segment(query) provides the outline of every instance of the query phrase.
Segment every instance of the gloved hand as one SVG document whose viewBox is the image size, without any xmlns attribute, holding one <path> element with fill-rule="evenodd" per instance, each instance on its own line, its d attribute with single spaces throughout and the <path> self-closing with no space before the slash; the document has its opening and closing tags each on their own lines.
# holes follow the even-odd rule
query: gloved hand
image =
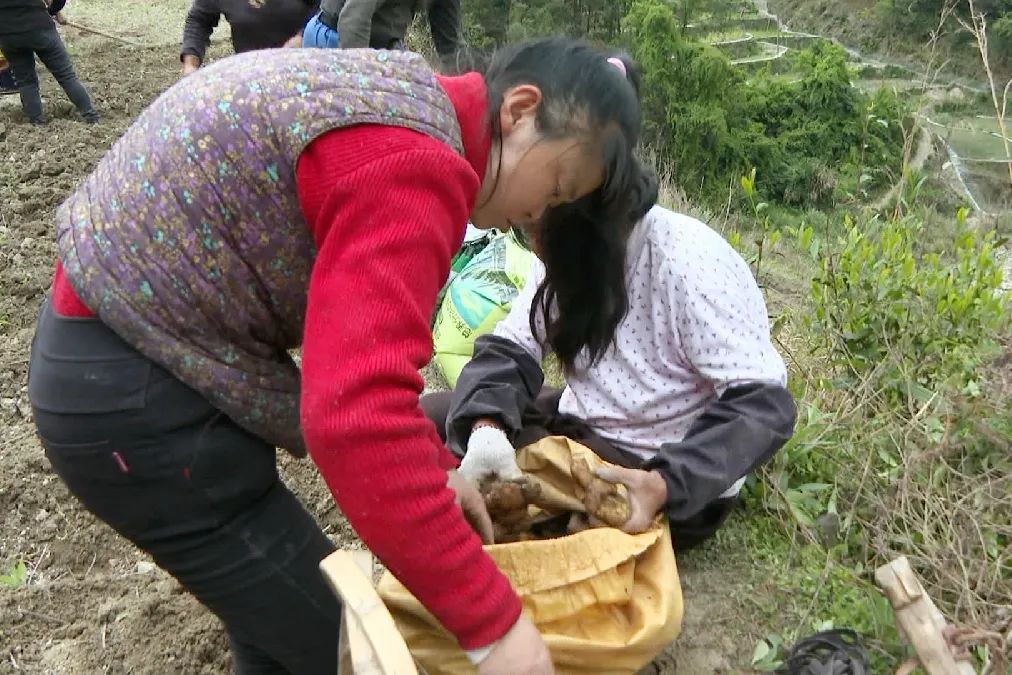
<svg viewBox="0 0 1012 675">
<path fill-rule="evenodd" d="M 517 463 L 515 450 L 503 430 L 489 425 L 482 425 L 473 430 L 468 441 L 465 455 L 458 469 L 459 473 L 474 485 L 478 485 L 483 481 L 490 478 L 510 480 L 523 478 Z"/>
</svg>

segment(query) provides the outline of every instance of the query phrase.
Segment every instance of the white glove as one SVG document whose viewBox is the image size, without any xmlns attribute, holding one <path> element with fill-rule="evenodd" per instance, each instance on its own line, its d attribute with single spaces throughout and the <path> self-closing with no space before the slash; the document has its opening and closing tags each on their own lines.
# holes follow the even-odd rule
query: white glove
<svg viewBox="0 0 1012 675">
<path fill-rule="evenodd" d="M 503 430 L 490 426 L 480 426 L 472 431 L 467 444 L 466 453 L 458 469 L 459 473 L 470 482 L 476 485 L 486 478 L 494 477 L 505 480 L 521 479 L 522 474 L 516 462 L 516 452 Z"/>
<path fill-rule="evenodd" d="M 490 654 L 492 650 L 498 643 L 498 640 L 486 646 L 472 650 L 465 651 L 465 654 L 472 665 L 477 666 Z"/>
</svg>

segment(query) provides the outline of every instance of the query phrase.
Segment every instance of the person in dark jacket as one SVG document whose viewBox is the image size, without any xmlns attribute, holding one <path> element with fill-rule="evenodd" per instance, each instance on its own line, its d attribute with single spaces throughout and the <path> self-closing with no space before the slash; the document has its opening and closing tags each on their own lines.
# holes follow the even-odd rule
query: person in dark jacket
<svg viewBox="0 0 1012 675">
<path fill-rule="evenodd" d="M 459 472 L 475 484 L 494 475 L 506 480 L 521 477 L 514 450 L 548 435 L 564 435 L 582 443 L 618 468 L 601 470 L 598 476 L 628 487 L 633 512 L 623 529 L 632 533 L 646 529 L 658 513 L 666 513 L 679 551 L 696 545 L 714 533 L 730 511 L 747 474 L 772 457 L 792 435 L 796 409 L 786 385 L 786 367 L 771 343 L 765 302 L 747 264 L 718 234 L 699 221 L 655 205 L 633 229 L 626 249 L 624 313 L 607 346 L 592 359 L 585 352 L 566 360 L 565 390 L 543 387 L 542 358 L 547 352 L 544 309 L 555 303 L 542 290 L 545 266 L 537 261 L 509 314 L 491 334 L 477 338 L 472 360 L 462 369 L 455 391 L 426 395 L 421 404 L 452 452 L 463 457 Z M 623 286 L 601 278 L 599 267 L 585 282 Z M 565 327 L 553 324 L 548 332 L 557 342 Z M 577 220 L 571 226 L 578 230 L 585 225 Z"/>
<path fill-rule="evenodd" d="M 10 65 L 21 99 L 22 107 L 31 124 L 44 124 L 40 89 L 35 64 L 36 54 L 51 73 L 74 104 L 86 122 L 93 123 L 99 120 L 87 90 L 77 77 L 64 44 L 57 30 L 53 19 L 64 7 L 66 0 L 53 0 L 45 5 L 41 0 L 4 0 L 0 5 L 0 50 Z"/>
<path fill-rule="evenodd" d="M 459 0 L 322 0 L 320 13 L 310 20 L 303 34 L 302 46 L 328 48 L 363 48 L 388 49 L 402 48 L 406 32 L 416 13 L 426 11 L 435 49 L 443 64 L 447 65 L 462 45 Z"/>
<path fill-rule="evenodd" d="M 183 39 L 180 54 L 183 76 L 199 68 L 204 59 L 211 35 L 223 14 L 230 26 L 233 48 L 236 53 L 260 49 L 288 46 L 296 46 L 301 43 L 303 27 L 309 18 L 314 16 L 319 6 L 319 0 L 194 0 L 185 20 Z"/>
</svg>

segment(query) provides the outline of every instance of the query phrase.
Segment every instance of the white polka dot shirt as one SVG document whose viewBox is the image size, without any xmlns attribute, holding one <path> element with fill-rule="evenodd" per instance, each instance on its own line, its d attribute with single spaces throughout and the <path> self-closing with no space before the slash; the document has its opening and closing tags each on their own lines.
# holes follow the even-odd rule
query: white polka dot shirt
<svg viewBox="0 0 1012 675">
<path fill-rule="evenodd" d="M 770 340 L 765 302 L 745 260 L 718 234 L 698 220 L 655 206 L 636 227 L 629 241 L 627 263 L 628 313 L 618 328 L 615 343 L 594 366 L 568 375 L 559 411 L 580 417 L 608 441 L 647 460 L 664 444 L 682 440 L 694 419 L 730 386 L 759 382 L 786 385 L 786 367 Z M 521 345 L 540 362 L 544 355 L 543 345 L 531 333 L 528 317 L 534 293 L 544 274 L 543 265 L 537 260 L 509 315 L 495 328 L 495 334 Z M 724 495 L 737 493 L 741 480 Z"/>
</svg>

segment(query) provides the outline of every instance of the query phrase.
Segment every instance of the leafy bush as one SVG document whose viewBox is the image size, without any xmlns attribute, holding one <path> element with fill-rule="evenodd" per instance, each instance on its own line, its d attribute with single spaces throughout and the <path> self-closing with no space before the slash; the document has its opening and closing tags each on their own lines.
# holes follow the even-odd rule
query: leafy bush
<svg viewBox="0 0 1012 675">
<path fill-rule="evenodd" d="M 755 667 L 772 666 L 781 657 L 779 646 L 825 621 L 860 629 L 873 653 L 873 673 L 890 671 L 906 655 L 891 623 L 891 613 L 871 584 L 873 570 L 900 555 L 907 555 L 931 596 L 951 622 L 1002 632 L 1012 596 L 1012 463 L 1007 449 L 1012 433 L 1012 354 L 993 236 L 967 226 L 964 210 L 951 223 L 923 222 L 913 215 L 885 222 L 826 219 L 818 222 L 819 238 L 810 224 L 783 228 L 815 264 L 810 305 L 787 318 L 779 339 L 791 361 L 790 386 L 800 409 L 794 436 L 749 484 L 746 500 L 782 524 L 791 546 L 789 559 L 780 548 L 772 553 L 777 559 L 788 558 L 788 575 L 776 581 L 784 597 L 804 597 L 804 620 L 783 626 L 755 649 Z M 978 667 L 995 658 L 994 650 L 977 648 Z M 776 541 L 775 532 L 762 534 L 764 542 Z M 922 182 L 912 173 L 912 191 Z"/>
<path fill-rule="evenodd" d="M 839 183 L 838 167 L 845 164 L 859 167 L 851 173 L 867 174 L 866 188 L 873 187 L 883 165 L 898 165 L 903 137 L 898 121 L 904 115 L 898 97 L 890 91 L 869 98 L 851 85 L 845 52 L 829 42 L 818 42 L 794 59 L 801 78 L 795 82 L 763 72 L 748 81 L 717 49 L 685 39 L 670 7 L 657 0 L 636 0 L 623 21 L 623 34 L 628 47 L 643 70 L 645 138 L 671 170 L 678 184 L 691 196 L 712 203 L 723 203 L 737 179 L 755 169 L 762 178 L 763 201 L 799 206 L 831 206 Z"/>
<path fill-rule="evenodd" d="M 720 52 L 710 46 L 685 40 L 670 8 L 656 0 L 636 0 L 623 21 L 623 29 L 629 49 L 643 71 L 643 114 L 646 142 L 672 167 L 679 185 L 691 194 L 725 192 L 731 178 L 743 173 L 749 152 L 736 135 L 736 111 L 743 78 Z"/>
<path fill-rule="evenodd" d="M 885 222 L 871 222 L 861 226 L 850 223 L 839 251 L 824 258 L 812 285 L 815 330 L 829 364 L 856 378 L 874 377 L 899 402 L 924 401 L 946 384 L 971 393 L 978 388 L 977 371 L 985 359 L 995 352 L 997 332 L 1007 324 L 1003 297 L 1000 290 L 1002 272 L 994 257 L 994 236 L 962 228 L 952 245 L 950 261 L 935 253 L 918 255 L 916 247 L 923 225 L 915 217 Z M 961 225 L 966 213 L 961 211 L 958 217 Z M 810 228 L 802 237 L 811 240 Z"/>
</svg>

